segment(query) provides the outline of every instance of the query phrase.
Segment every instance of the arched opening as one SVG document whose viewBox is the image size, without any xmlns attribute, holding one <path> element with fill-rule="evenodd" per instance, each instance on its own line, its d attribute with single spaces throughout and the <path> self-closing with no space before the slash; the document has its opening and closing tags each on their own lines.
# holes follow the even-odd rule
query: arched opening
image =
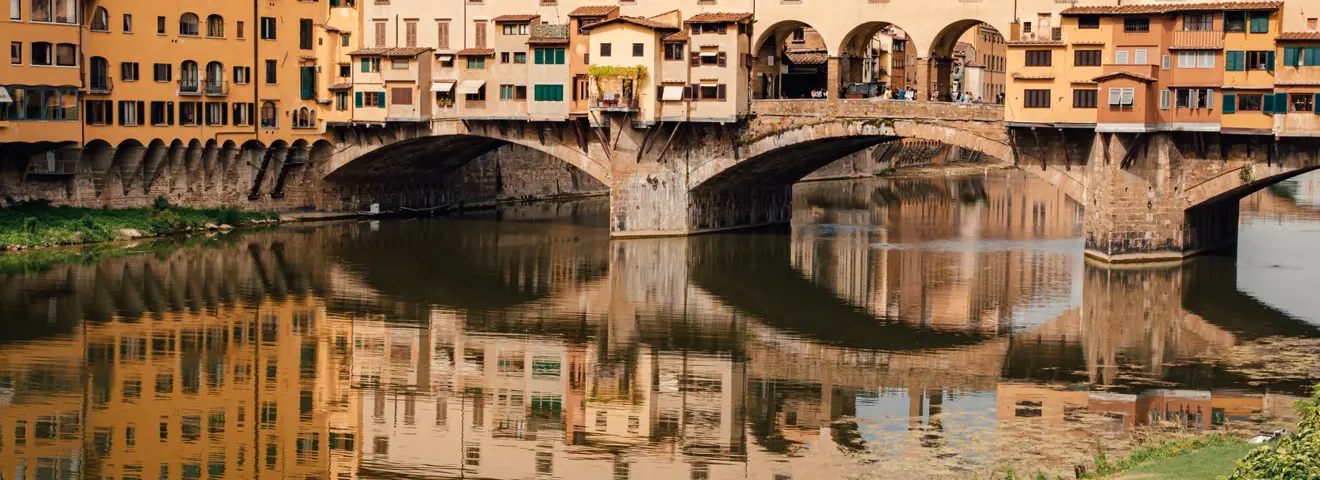
<svg viewBox="0 0 1320 480">
<path fill-rule="evenodd" d="M 970 19 L 954 22 L 942 29 L 931 44 L 929 57 L 930 87 L 936 94 L 938 101 L 965 103 L 1003 103 L 1006 83 L 1006 50 L 1005 37 L 996 28 L 980 20 Z"/>
<path fill-rule="evenodd" d="M 190 12 L 182 14 L 179 21 L 179 36 L 200 36 L 199 23 L 199 19 L 196 14 Z"/>
<path fill-rule="evenodd" d="M 817 30 L 802 22 L 794 21 L 784 21 L 772 25 L 763 32 L 755 50 L 756 57 L 752 71 L 752 91 L 754 99 L 824 99 L 828 90 L 828 74 L 830 54 L 826 40 Z"/>
<path fill-rule="evenodd" d="M 103 7 L 97 7 L 93 13 L 89 27 L 90 31 L 109 32 L 109 20 L 108 11 Z"/>
<path fill-rule="evenodd" d="M 209 62 L 206 68 L 206 77 L 205 86 L 207 95 L 220 95 L 224 94 L 225 88 L 225 76 L 223 64 L 217 61 Z"/>
<path fill-rule="evenodd" d="M 261 128 L 266 128 L 270 129 L 277 128 L 278 112 L 274 102 L 266 101 L 261 104 L 260 117 L 260 124 Z"/>
<path fill-rule="evenodd" d="M 224 19 L 219 15 L 213 14 L 208 16 L 207 21 L 207 37 L 222 38 L 225 36 L 224 27 Z"/>
<path fill-rule="evenodd" d="M 197 62 L 189 60 L 183 61 L 180 68 L 179 89 L 180 93 L 200 93 L 200 74 Z"/>
<path fill-rule="evenodd" d="M 844 39 L 839 48 L 839 92 L 846 98 L 871 98 L 878 97 L 902 100 L 916 100 L 917 93 L 923 93 L 917 84 L 917 56 L 911 40 L 906 31 L 894 24 L 878 21 L 865 23 L 854 28 Z"/>
<path fill-rule="evenodd" d="M 90 58 L 89 85 L 90 91 L 96 93 L 108 93 L 110 90 L 110 78 L 108 74 L 108 61 L 103 57 L 97 57 Z"/>
</svg>

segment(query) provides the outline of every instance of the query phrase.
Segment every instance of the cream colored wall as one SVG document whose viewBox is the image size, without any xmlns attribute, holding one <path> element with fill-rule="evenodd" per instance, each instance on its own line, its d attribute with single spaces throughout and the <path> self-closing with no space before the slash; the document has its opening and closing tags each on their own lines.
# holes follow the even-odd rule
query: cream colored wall
<svg viewBox="0 0 1320 480">
<path fill-rule="evenodd" d="M 738 34 L 737 24 L 729 24 L 725 35 L 713 34 L 692 35 L 688 47 L 698 51 L 713 50 L 726 53 L 727 62 L 725 67 L 713 66 L 691 67 L 689 83 L 709 84 L 713 83 L 726 85 L 727 96 L 725 101 L 691 101 L 691 118 L 696 119 L 725 119 L 732 120 L 746 113 L 748 91 L 745 81 L 750 73 L 741 60 L 748 52 L 750 43 L 746 36 Z"/>
<path fill-rule="evenodd" d="M 485 80 L 485 101 L 467 101 L 464 95 L 456 94 L 456 105 L 458 105 L 458 116 L 466 118 L 479 117 L 486 117 L 492 115 L 494 104 L 499 102 L 499 88 L 498 79 L 493 73 L 492 67 L 497 60 L 495 56 L 486 56 L 484 69 L 467 69 L 467 57 L 458 57 L 457 63 L 460 81 L 475 80 Z"/>
<path fill-rule="evenodd" d="M 540 121 L 558 121 L 567 119 L 572 96 L 572 79 L 570 74 L 568 44 L 559 45 L 544 45 L 538 47 L 545 48 L 560 48 L 565 49 L 565 63 L 561 65 L 544 64 L 540 65 L 535 64 L 535 54 L 530 48 L 528 54 L 528 99 L 527 111 L 529 119 Z M 535 85 L 557 85 L 563 85 L 563 101 L 535 101 L 534 89 Z"/>
<path fill-rule="evenodd" d="M 659 103 L 655 91 L 656 74 L 661 71 L 659 59 L 663 58 L 663 54 L 657 50 L 663 48 L 659 40 L 660 36 L 653 30 L 632 24 L 619 22 L 593 29 L 590 38 L 591 65 L 598 66 L 632 67 L 643 66 L 647 69 L 647 75 L 636 83 L 634 90 L 640 112 L 634 119 L 644 121 L 653 121 L 657 119 L 657 108 Z M 600 57 L 601 45 L 606 43 L 612 44 L 612 55 L 608 57 Z M 633 56 L 632 45 L 636 43 L 645 45 L 641 58 Z M 597 79 L 592 79 L 592 98 L 598 98 Z M 622 93 L 607 91 L 603 93 Z"/>
<path fill-rule="evenodd" d="M 381 59 L 380 72 L 362 72 L 362 61 L 381 57 L 377 56 L 353 56 L 350 67 L 354 82 L 353 93 L 354 97 L 358 94 L 372 94 L 386 91 L 383 73 L 388 66 L 385 59 Z M 353 120 L 361 122 L 384 122 L 387 115 L 387 109 L 374 106 L 366 106 L 365 99 L 362 108 L 353 107 Z M 388 93 L 385 98 L 388 102 Z M 350 100 L 356 102 L 355 98 Z"/>
<path fill-rule="evenodd" d="M 344 91 L 348 95 L 347 110 L 336 110 L 335 99 L 336 93 L 328 89 L 329 85 L 352 82 L 352 63 L 348 53 L 358 49 L 361 41 L 361 18 L 357 7 L 346 7 L 342 1 L 339 7 L 331 8 L 325 24 L 340 30 L 338 33 L 317 29 L 321 41 L 316 46 L 316 54 L 321 71 L 318 80 L 318 98 L 326 98 L 332 102 L 320 106 L 318 117 L 326 122 L 346 122 L 351 120 L 354 106 L 352 90 Z M 344 77 L 339 76 L 340 63 L 349 63 L 349 76 Z M 341 36 L 346 32 L 349 36 L 349 44 L 343 47 Z"/>
<path fill-rule="evenodd" d="M 515 119 L 527 119 L 529 104 L 532 100 L 533 93 L 529 78 L 529 68 L 534 60 L 526 42 L 530 37 L 531 24 L 521 23 L 527 27 L 528 34 L 503 35 L 503 23 L 491 25 L 487 44 L 496 51 L 492 64 L 486 65 L 494 80 L 488 86 L 487 114 L 495 117 Z M 503 100 L 499 98 L 499 85 L 510 85 L 527 87 L 527 98 L 522 100 L 513 99 Z M 525 53 L 527 63 L 519 64 L 513 62 L 514 53 Z M 502 55 L 506 53 L 510 56 L 509 63 L 501 63 Z M 518 23 L 509 23 L 517 28 Z"/>
<path fill-rule="evenodd" d="M 1012 122 L 1066 123 L 1084 121 L 1076 119 L 1071 110 L 1071 86 L 1065 79 L 1073 61 L 1068 55 L 1068 49 L 1062 46 L 1018 46 L 1010 45 L 1007 51 L 1007 61 L 1011 72 L 1025 76 L 1050 78 L 1025 80 L 1010 78 L 1006 88 L 1005 113 L 1005 121 Z M 1051 108 L 1024 108 L 1024 91 L 1030 89 L 1051 89 Z M 1050 66 L 1025 66 L 1026 51 L 1049 50 L 1053 52 Z"/>
</svg>

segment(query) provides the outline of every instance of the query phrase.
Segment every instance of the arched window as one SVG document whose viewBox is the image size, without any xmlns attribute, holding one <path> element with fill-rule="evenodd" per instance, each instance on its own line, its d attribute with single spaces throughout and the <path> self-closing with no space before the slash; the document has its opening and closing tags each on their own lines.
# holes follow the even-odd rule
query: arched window
<svg viewBox="0 0 1320 480">
<path fill-rule="evenodd" d="M 90 25 L 90 29 L 94 31 L 109 32 L 109 20 L 108 11 L 103 7 L 97 7 L 93 14 Z"/>
<path fill-rule="evenodd" d="M 193 61 L 189 60 L 183 62 L 180 69 L 179 90 L 182 93 L 198 93 L 200 84 L 199 79 L 199 73 L 198 64 Z"/>
<path fill-rule="evenodd" d="M 210 95 L 219 95 L 224 93 L 225 79 L 225 74 L 223 64 L 213 61 L 208 64 L 206 71 L 206 81 L 205 83 L 206 93 Z"/>
<path fill-rule="evenodd" d="M 199 21 L 197 15 L 190 13 L 184 13 L 180 18 L 180 28 L 179 35 L 184 36 L 199 36 Z"/>
<path fill-rule="evenodd" d="M 260 126 L 263 128 L 277 128 L 277 110 L 274 103 L 268 101 L 262 103 L 260 114 Z"/>
<path fill-rule="evenodd" d="M 207 17 L 207 37 L 213 37 L 222 38 L 225 36 L 224 29 L 224 21 L 222 17 L 218 15 L 213 14 Z"/>
<path fill-rule="evenodd" d="M 92 57 L 90 60 L 90 72 L 89 87 L 92 92 L 109 92 L 108 62 L 104 57 Z"/>
<path fill-rule="evenodd" d="M 314 128 L 316 125 L 315 116 L 315 112 L 307 107 L 301 107 L 294 111 L 294 128 Z"/>
</svg>

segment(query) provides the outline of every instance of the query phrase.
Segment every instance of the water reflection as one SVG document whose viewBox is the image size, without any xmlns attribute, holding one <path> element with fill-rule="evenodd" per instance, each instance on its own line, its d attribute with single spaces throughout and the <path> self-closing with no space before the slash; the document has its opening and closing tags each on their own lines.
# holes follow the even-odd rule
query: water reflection
<svg viewBox="0 0 1320 480">
<path fill-rule="evenodd" d="M 611 242 L 602 226 L 557 220 L 556 208 L 511 213 L 527 221 L 429 221 L 329 224 L 219 238 L 180 248 L 158 245 L 151 252 L 0 277 L 0 410 L 0 471 L 17 479 L 201 479 L 274 477 L 329 480 L 364 478 L 832 478 L 894 462 L 910 466 L 892 477 L 964 476 L 1007 457 L 1006 445 L 1056 442 L 1050 427 L 1087 443 L 1097 431 L 1121 435 L 1133 426 L 1170 422 L 1203 429 L 1260 414 L 1284 413 L 1301 384 L 1256 382 L 1219 364 L 1224 353 L 1238 343 L 1268 336 L 1320 337 L 1319 323 L 1251 294 L 1250 275 L 1232 258 L 1205 258 L 1179 268 L 1121 269 L 1083 262 L 1077 237 L 1078 205 L 1023 175 L 999 174 L 986 177 L 819 183 L 798 187 L 792 234 L 759 233 Z M 589 202 L 568 216 L 600 208 Z"/>
</svg>

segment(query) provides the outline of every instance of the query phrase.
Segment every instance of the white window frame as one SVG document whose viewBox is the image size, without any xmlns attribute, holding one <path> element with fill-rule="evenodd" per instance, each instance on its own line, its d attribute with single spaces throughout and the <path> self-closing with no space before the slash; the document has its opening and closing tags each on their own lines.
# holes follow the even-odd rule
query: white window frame
<svg viewBox="0 0 1320 480">
<path fill-rule="evenodd" d="M 1172 61 L 1172 57 L 1169 55 L 1164 55 L 1162 59 L 1162 69 L 1166 71 L 1171 70 L 1173 62 Z"/>
<path fill-rule="evenodd" d="M 1212 51 L 1197 51 L 1196 54 L 1197 61 L 1196 62 L 1197 68 L 1215 68 L 1215 53 Z"/>
<path fill-rule="evenodd" d="M 1129 64 L 1129 52 L 1125 50 L 1119 50 L 1115 52 L 1115 64 L 1120 65 L 1125 65 Z"/>
<path fill-rule="evenodd" d="M 1160 91 L 1160 110 L 1169 110 L 1171 107 L 1171 100 L 1172 92 L 1166 89 Z"/>
<path fill-rule="evenodd" d="M 1133 64 L 1138 65 L 1144 65 L 1148 63 L 1148 57 L 1146 49 L 1137 49 L 1134 53 Z"/>
<path fill-rule="evenodd" d="M 1180 51 L 1177 53 L 1178 59 L 1178 68 L 1182 69 L 1187 68 L 1197 68 L 1196 66 L 1198 57 L 1197 53 L 1193 51 Z"/>
</svg>

